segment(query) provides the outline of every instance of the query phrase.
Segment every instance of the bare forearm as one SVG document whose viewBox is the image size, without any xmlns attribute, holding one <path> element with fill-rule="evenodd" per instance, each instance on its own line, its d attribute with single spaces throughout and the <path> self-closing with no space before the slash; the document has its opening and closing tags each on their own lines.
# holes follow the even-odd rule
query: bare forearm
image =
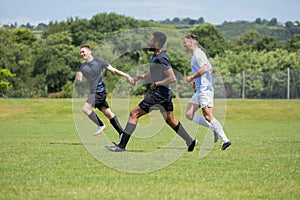
<svg viewBox="0 0 300 200">
<path fill-rule="evenodd" d="M 195 79 L 202 76 L 203 75 L 209 70 L 207 65 L 206 64 L 204 65 L 198 69 L 198 71 L 190 76 L 187 77 L 187 81 L 190 82 Z"/>
<path fill-rule="evenodd" d="M 113 73 L 117 75 L 122 76 L 128 78 L 130 77 L 130 75 L 119 70 L 115 69 Z"/>
<path fill-rule="evenodd" d="M 169 77 L 160 81 L 155 82 L 155 85 L 158 86 L 163 86 L 168 85 L 174 82 L 176 82 L 176 78 L 172 77 Z"/>
<path fill-rule="evenodd" d="M 149 79 L 150 78 L 150 74 L 148 71 L 147 73 L 140 75 L 139 75 L 136 77 L 135 78 L 136 80 L 145 79 Z"/>
<path fill-rule="evenodd" d="M 163 80 L 152 83 L 150 87 L 152 89 L 150 90 L 155 90 L 156 87 L 161 86 L 166 86 L 174 82 L 176 82 L 176 80 L 177 80 L 175 75 L 173 69 L 168 69 L 167 71 L 166 69 L 164 73 L 166 74 L 167 78 L 163 79 Z"/>
<path fill-rule="evenodd" d="M 130 75 L 119 70 L 112 67 L 113 66 L 108 66 L 107 68 L 111 73 L 121 76 L 126 77 L 129 82 L 133 85 L 135 85 L 135 81 L 134 80 Z"/>
</svg>

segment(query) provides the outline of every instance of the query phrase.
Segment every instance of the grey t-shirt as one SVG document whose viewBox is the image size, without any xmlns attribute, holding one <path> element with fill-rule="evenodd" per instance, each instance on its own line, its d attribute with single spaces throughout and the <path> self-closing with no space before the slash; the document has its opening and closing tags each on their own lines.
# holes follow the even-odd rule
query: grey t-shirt
<svg viewBox="0 0 300 200">
<path fill-rule="evenodd" d="M 105 85 L 103 79 L 103 69 L 108 67 L 109 65 L 110 64 L 106 61 L 102 59 L 96 58 L 94 58 L 91 62 L 87 63 L 88 62 L 85 62 L 81 64 L 78 71 L 82 73 L 89 83 L 90 89 L 90 93 L 92 94 L 98 92 L 105 92 Z"/>
</svg>

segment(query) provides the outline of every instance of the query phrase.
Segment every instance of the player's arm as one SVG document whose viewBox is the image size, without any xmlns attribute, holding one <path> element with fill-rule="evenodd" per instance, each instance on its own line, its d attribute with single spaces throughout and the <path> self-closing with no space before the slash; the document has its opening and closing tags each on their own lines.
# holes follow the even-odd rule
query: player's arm
<svg viewBox="0 0 300 200">
<path fill-rule="evenodd" d="M 112 73 L 120 76 L 126 77 L 129 82 L 133 85 L 135 84 L 134 80 L 130 75 L 119 70 L 115 68 L 110 65 L 106 68 L 106 69 Z"/>
<path fill-rule="evenodd" d="M 209 66 L 208 68 L 207 64 L 205 64 L 201 66 L 196 72 L 197 73 L 195 73 L 190 76 L 189 76 L 186 78 L 188 82 L 190 82 L 199 77 L 203 75 L 208 71 L 209 71 Z"/>
<path fill-rule="evenodd" d="M 142 79 L 144 80 L 145 79 L 149 79 L 150 77 L 150 72 L 147 72 L 141 75 L 139 75 L 134 78 L 135 82 Z"/>
<path fill-rule="evenodd" d="M 167 77 L 164 79 L 163 80 L 152 83 L 150 87 L 151 90 L 155 90 L 156 87 L 161 86 L 169 85 L 170 84 L 177 81 L 175 74 L 172 68 L 168 68 L 170 69 L 166 69 L 164 72 Z"/>
</svg>

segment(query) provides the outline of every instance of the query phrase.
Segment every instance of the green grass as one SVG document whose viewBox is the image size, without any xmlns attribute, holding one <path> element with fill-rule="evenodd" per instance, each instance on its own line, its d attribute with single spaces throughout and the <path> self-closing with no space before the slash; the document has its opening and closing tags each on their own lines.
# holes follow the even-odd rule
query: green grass
<svg viewBox="0 0 300 200">
<path fill-rule="evenodd" d="M 111 168 L 93 157 L 87 150 L 78 136 L 74 123 L 72 112 L 72 101 L 68 99 L 58 100 L 36 99 L 0 99 L 0 191 L 0 199 L 300 199 L 300 100 L 227 100 L 226 118 L 224 128 L 233 145 L 225 151 L 219 151 L 220 144 L 214 146 L 207 156 L 201 160 L 198 153 L 201 147 L 197 145 L 197 151 L 190 153 L 186 152 L 172 164 L 159 170 L 146 173 L 128 173 Z M 150 151 L 164 144 L 165 141 L 153 142 L 152 138 L 143 140 L 133 138 L 128 145 L 128 151 L 141 150 Z M 115 139 L 115 134 L 108 121 L 104 120 L 110 128 L 104 133 Z M 126 119 L 121 116 L 128 115 L 128 110 L 118 111 L 123 126 Z M 196 136 L 201 141 L 205 132 L 205 128 L 200 128 Z M 162 130 L 166 139 L 173 133 L 167 128 Z M 137 104 L 140 99 L 133 99 L 129 106 Z M 147 124 L 148 117 L 141 119 L 141 124 Z M 175 115 L 179 118 L 181 114 L 176 111 Z M 163 140 L 163 136 L 155 136 Z M 115 104 L 112 110 L 117 110 Z M 120 106 L 124 105 L 120 99 Z M 188 100 L 182 100 L 185 104 Z"/>
</svg>

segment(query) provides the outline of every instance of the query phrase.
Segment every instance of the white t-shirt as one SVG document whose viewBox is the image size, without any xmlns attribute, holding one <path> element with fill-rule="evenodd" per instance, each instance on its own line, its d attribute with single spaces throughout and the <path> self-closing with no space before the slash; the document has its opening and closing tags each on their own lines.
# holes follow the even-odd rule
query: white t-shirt
<svg viewBox="0 0 300 200">
<path fill-rule="evenodd" d="M 207 90 L 213 91 L 212 81 L 212 77 L 210 73 L 210 70 L 212 67 L 210 63 L 207 58 L 206 54 L 199 48 L 197 48 L 193 53 L 192 59 L 191 60 L 191 64 L 192 72 L 193 74 L 197 72 L 201 66 L 202 67 L 205 63 L 208 66 L 209 70 L 203 75 L 193 80 L 195 80 L 195 81 L 197 93 L 199 93 L 203 92 Z"/>
</svg>

